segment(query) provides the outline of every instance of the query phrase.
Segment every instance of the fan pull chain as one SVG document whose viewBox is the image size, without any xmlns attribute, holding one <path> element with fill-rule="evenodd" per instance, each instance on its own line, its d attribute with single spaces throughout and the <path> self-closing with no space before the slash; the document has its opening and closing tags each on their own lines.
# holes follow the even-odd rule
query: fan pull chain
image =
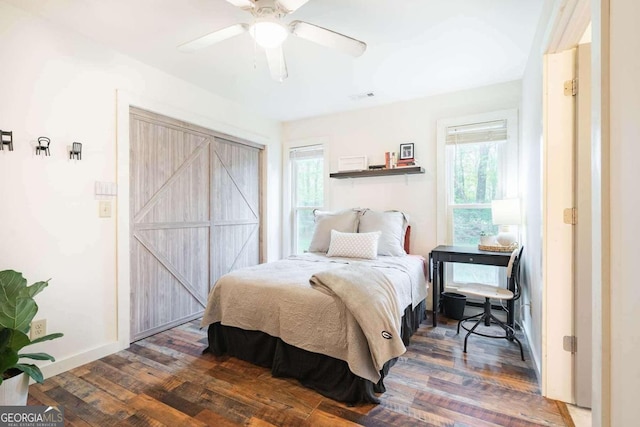
<svg viewBox="0 0 640 427">
<path fill-rule="evenodd" d="M 257 43 L 254 38 L 254 51 L 253 62 L 253 66 L 254 70 L 257 70 Z"/>
</svg>

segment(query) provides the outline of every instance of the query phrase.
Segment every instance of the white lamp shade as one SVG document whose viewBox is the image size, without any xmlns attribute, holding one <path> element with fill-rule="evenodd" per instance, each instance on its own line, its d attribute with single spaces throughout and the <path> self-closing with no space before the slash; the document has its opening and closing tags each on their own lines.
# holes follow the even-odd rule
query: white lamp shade
<svg viewBox="0 0 640 427">
<path fill-rule="evenodd" d="M 492 222 L 496 225 L 519 225 L 521 222 L 520 198 L 510 198 L 512 199 L 492 200 Z"/>
</svg>

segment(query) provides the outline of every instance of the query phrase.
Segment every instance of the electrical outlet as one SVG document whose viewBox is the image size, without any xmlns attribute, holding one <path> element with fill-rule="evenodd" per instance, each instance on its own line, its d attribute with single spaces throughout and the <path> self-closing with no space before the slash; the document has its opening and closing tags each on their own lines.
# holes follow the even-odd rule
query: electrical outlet
<svg viewBox="0 0 640 427">
<path fill-rule="evenodd" d="M 42 337 L 46 335 L 46 319 L 42 319 L 31 322 L 30 335 L 31 340 L 33 340 Z"/>
</svg>

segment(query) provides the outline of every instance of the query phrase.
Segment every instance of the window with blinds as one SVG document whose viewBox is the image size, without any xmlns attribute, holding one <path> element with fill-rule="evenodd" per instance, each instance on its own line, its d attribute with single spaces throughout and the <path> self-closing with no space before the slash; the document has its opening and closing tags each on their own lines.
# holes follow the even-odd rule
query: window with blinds
<svg viewBox="0 0 640 427">
<path fill-rule="evenodd" d="M 313 234 L 314 226 L 313 210 L 322 208 L 324 201 L 324 152 L 322 146 L 315 145 L 306 147 L 292 148 L 289 153 L 291 176 L 292 235 L 292 245 L 293 253 L 298 254 L 305 252 L 308 248 Z"/>
<path fill-rule="evenodd" d="M 447 244 L 459 246 L 477 246 L 481 233 L 497 235 L 499 226 L 492 224 L 491 201 L 504 198 L 517 189 L 512 181 L 517 179 L 517 127 L 511 127 L 507 118 L 482 121 L 455 121 L 444 128 L 446 171 Z M 467 265 L 454 265 L 451 276 L 454 282 L 465 282 L 498 283 L 498 270 L 494 267 Z"/>
</svg>

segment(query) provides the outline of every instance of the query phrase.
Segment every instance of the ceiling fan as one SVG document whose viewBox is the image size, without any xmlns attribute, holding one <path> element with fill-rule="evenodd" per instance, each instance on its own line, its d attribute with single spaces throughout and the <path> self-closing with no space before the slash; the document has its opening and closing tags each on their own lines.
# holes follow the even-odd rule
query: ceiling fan
<svg viewBox="0 0 640 427">
<path fill-rule="evenodd" d="M 250 12 L 255 17 L 252 24 L 239 23 L 207 34 L 201 37 L 178 46 L 179 51 L 192 52 L 241 34 L 248 31 L 254 39 L 256 44 L 264 48 L 268 64 L 272 78 L 279 81 L 286 79 L 288 74 L 282 46 L 289 34 L 302 38 L 320 45 L 338 50 L 356 57 L 362 55 L 366 49 L 366 43 L 331 30 L 302 21 L 296 20 L 287 25 L 282 22 L 282 18 L 294 12 L 310 0 L 225 0 L 235 6 Z"/>
</svg>

